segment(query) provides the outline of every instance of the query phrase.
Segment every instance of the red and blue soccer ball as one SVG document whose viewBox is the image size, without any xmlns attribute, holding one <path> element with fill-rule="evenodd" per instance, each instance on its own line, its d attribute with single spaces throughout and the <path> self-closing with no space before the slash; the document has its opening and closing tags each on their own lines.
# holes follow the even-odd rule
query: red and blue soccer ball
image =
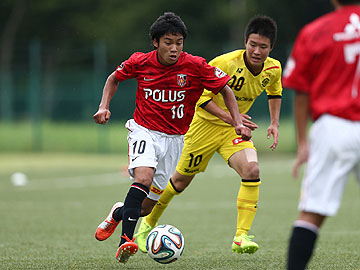
<svg viewBox="0 0 360 270">
<path fill-rule="evenodd" d="M 146 245 L 148 255 L 157 262 L 164 264 L 167 264 L 175 261 L 181 256 L 184 249 L 184 238 L 182 233 L 175 227 L 171 225 L 160 225 L 151 230 L 147 238 Z"/>
</svg>

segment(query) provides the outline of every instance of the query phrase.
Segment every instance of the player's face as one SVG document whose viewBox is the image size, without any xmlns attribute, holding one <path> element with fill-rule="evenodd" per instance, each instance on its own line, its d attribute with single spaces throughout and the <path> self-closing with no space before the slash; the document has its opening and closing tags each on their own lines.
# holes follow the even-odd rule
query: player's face
<svg viewBox="0 0 360 270">
<path fill-rule="evenodd" d="M 183 49 L 183 43 L 184 39 L 182 35 L 180 34 L 171 34 L 169 33 L 164 35 L 159 39 L 158 43 L 155 39 L 153 42 L 154 47 L 157 49 L 159 62 L 164 65 L 172 65 L 176 63 Z"/>
<path fill-rule="evenodd" d="M 264 62 L 269 55 L 269 54 L 271 50 L 271 43 L 269 38 L 262 36 L 258 34 L 250 34 L 248 39 L 245 45 L 246 49 L 246 59 L 248 63 L 255 72 L 260 72 L 262 68 Z"/>
</svg>

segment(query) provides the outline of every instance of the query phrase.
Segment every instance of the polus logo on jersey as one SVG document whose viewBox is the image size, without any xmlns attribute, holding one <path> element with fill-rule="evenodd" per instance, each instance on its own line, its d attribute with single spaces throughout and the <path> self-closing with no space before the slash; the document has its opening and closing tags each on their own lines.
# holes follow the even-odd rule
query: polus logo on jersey
<svg viewBox="0 0 360 270">
<path fill-rule="evenodd" d="M 177 83 L 180 87 L 184 87 L 186 85 L 187 75 L 183 74 L 177 74 Z"/>
<path fill-rule="evenodd" d="M 216 77 L 221 78 L 225 77 L 227 74 L 219 68 L 217 67 L 215 67 L 214 72 Z"/>
</svg>

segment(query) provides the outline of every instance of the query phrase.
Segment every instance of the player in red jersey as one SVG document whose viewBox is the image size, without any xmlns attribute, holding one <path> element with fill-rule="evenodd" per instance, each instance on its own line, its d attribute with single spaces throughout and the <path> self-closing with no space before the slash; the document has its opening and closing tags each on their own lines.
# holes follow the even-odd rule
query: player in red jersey
<svg viewBox="0 0 360 270">
<path fill-rule="evenodd" d="M 293 171 L 294 177 L 298 175 L 299 166 L 308 160 L 308 164 L 302 184 L 302 191 L 299 206 L 300 213 L 294 225 L 289 245 L 287 268 L 291 270 L 304 269 L 311 257 L 319 229 L 327 216 L 332 216 L 337 213 L 343 192 L 350 173 L 354 170 L 360 183 L 360 38 L 360 10 L 359 1 L 349 0 L 332 0 L 336 10 L 319 18 L 302 29 L 297 38 L 291 55 L 287 63 L 283 78 L 283 86 L 296 90 L 295 99 L 295 117 L 297 129 L 297 141 L 298 145 L 297 156 Z M 306 130 L 309 110 L 314 121 L 310 132 L 308 145 Z M 336 133 L 336 137 L 331 136 Z"/>
<path fill-rule="evenodd" d="M 183 42 L 187 35 L 187 29 L 181 18 L 171 12 L 167 12 L 156 20 L 150 28 L 150 32 L 155 50 L 148 53 L 134 53 L 129 59 L 125 61 L 108 77 L 103 90 L 102 100 L 94 117 L 95 123 L 106 124 L 111 114 L 109 108 L 110 100 L 117 90 L 120 81 L 132 78 L 137 80 L 136 108 L 134 114 L 134 119 L 129 120 L 125 125 L 129 130 L 128 138 L 129 150 L 129 172 L 134 180 L 123 203 L 115 203 L 108 216 L 98 227 L 94 237 L 101 241 L 107 239 L 114 231 L 118 224 L 122 220 L 122 235 L 116 257 L 119 262 L 126 263 L 130 256 L 134 255 L 138 248 L 132 239 L 137 222 L 141 214 L 142 204 L 145 198 L 149 197 L 148 202 L 156 203 L 174 171 L 181 154 L 183 143 L 183 135 L 187 132 L 194 113 L 196 103 L 205 88 L 211 90 L 214 94 L 221 93 L 233 119 L 233 125 L 237 134 L 248 140 L 251 138 L 251 131 L 243 125 L 233 92 L 227 85 L 230 77 L 218 68 L 208 65 L 204 58 L 193 56 L 183 51 Z"/>
</svg>

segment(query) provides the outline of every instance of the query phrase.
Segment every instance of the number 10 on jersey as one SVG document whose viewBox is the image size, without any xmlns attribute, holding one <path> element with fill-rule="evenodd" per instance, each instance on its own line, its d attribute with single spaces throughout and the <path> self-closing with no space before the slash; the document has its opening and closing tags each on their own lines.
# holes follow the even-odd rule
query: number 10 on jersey
<svg viewBox="0 0 360 270">
<path fill-rule="evenodd" d="M 179 119 L 183 118 L 184 114 L 184 104 L 180 104 L 178 107 L 174 105 L 171 109 L 172 113 L 172 119 L 178 118 Z"/>
</svg>

